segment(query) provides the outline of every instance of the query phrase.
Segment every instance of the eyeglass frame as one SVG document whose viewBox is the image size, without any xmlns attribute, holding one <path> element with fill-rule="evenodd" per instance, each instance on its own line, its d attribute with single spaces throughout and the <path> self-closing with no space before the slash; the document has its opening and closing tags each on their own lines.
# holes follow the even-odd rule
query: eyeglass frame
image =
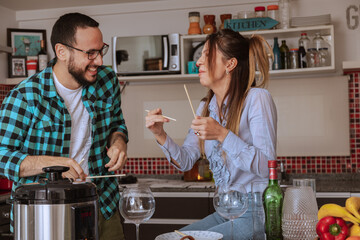
<svg viewBox="0 0 360 240">
<path fill-rule="evenodd" d="M 99 50 L 94 49 L 90 50 L 87 51 L 76 48 L 67 44 L 61 43 L 59 43 L 69 48 L 74 49 L 78 51 L 82 52 L 88 55 L 88 59 L 91 60 L 92 60 L 96 59 L 99 54 L 103 57 L 108 51 L 109 47 L 109 45 L 105 43 L 104 43 L 103 47 Z M 91 51 L 92 53 L 93 51 L 97 52 L 96 56 L 92 58 L 90 58 Z M 100 52 L 104 51 L 105 48 L 106 50 L 107 51 L 103 54 Z"/>
</svg>

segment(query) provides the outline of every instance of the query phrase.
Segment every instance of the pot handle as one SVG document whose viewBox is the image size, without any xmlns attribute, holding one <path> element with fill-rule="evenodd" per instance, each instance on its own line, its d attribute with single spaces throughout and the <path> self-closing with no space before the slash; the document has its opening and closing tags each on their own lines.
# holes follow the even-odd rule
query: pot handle
<svg viewBox="0 0 360 240">
<path fill-rule="evenodd" d="M 46 173 L 49 173 L 50 175 L 48 180 L 51 182 L 61 180 L 62 178 L 61 173 L 68 171 L 71 168 L 64 166 L 52 166 L 48 167 L 44 167 L 42 170 Z"/>
</svg>

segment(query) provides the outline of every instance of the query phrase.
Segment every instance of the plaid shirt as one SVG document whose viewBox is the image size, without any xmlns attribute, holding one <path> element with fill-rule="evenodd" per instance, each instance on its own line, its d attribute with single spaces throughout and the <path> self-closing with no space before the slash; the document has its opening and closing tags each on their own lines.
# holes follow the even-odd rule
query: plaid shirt
<svg viewBox="0 0 360 240">
<path fill-rule="evenodd" d="M 63 99 L 58 94 L 53 81 L 52 66 L 56 63 L 55 59 L 49 63 L 47 68 L 23 81 L 9 92 L 8 96 L 3 101 L 0 112 L 0 174 L 14 182 L 12 192 L 21 184 L 36 182 L 45 175 L 26 177 L 19 176 L 20 165 L 26 156 L 43 155 L 69 157 L 71 126 L 71 120 Z M 92 127 L 91 137 L 92 141 L 88 163 L 90 175 L 101 175 L 112 174 L 104 166 L 110 160 L 106 153 L 106 148 L 110 134 L 114 132 L 123 132 L 127 137 L 127 129 L 122 115 L 119 83 L 115 74 L 109 67 L 101 66 L 98 70 L 97 81 L 93 84 L 82 89 L 82 101 L 90 115 Z M 106 219 L 110 218 L 116 210 L 119 200 L 118 182 L 116 178 L 100 178 L 91 180 L 96 184 L 99 197 L 99 205 L 102 213 Z"/>
</svg>

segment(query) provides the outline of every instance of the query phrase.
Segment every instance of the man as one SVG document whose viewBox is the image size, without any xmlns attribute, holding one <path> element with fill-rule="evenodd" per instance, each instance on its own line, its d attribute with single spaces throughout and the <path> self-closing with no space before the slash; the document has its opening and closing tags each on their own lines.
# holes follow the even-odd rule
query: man
<svg viewBox="0 0 360 240">
<path fill-rule="evenodd" d="M 127 129 L 122 115 L 119 84 L 116 75 L 110 68 L 103 66 L 103 56 L 107 51 L 109 46 L 103 42 L 102 34 L 98 27 L 99 25 L 94 19 L 79 13 L 69 13 L 60 17 L 52 28 L 51 43 L 56 56 L 43 71 L 28 78 L 15 87 L 4 100 L 0 112 L 0 174 L 15 182 L 13 190 L 20 184 L 36 182 L 43 176 L 42 167 L 58 165 L 71 167 L 69 171 L 62 174 L 65 178 L 85 180 L 86 175 L 106 175 L 122 168 L 127 160 Z M 119 196 L 117 178 L 101 178 L 93 180 L 97 187 L 99 198 L 99 231 L 100 239 L 124 239 L 118 208 Z"/>
</svg>

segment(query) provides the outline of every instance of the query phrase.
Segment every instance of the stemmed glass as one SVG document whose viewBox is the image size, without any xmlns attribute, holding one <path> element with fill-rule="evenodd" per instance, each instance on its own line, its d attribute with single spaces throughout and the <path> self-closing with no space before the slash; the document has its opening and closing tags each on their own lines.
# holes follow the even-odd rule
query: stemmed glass
<svg viewBox="0 0 360 240">
<path fill-rule="evenodd" d="M 231 239 L 233 239 L 233 220 L 243 215 L 247 211 L 248 207 L 248 194 L 245 188 L 242 184 L 237 184 L 227 185 L 223 184 L 218 186 L 215 192 L 213 199 L 213 203 L 214 207 L 218 214 L 225 218 L 230 220 L 231 224 Z"/>
<path fill-rule="evenodd" d="M 140 223 L 145 222 L 151 218 L 155 211 L 155 200 L 153 195 L 149 187 L 145 186 L 139 186 L 137 187 L 124 188 L 121 194 L 120 201 L 120 212 L 123 217 L 128 221 L 136 225 L 136 239 L 139 240 L 139 229 Z"/>
</svg>

